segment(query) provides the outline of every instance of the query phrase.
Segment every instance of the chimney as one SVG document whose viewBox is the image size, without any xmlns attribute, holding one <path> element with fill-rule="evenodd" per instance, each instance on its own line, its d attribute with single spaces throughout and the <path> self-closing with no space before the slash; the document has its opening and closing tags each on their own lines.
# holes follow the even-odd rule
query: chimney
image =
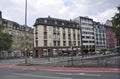
<svg viewBox="0 0 120 79">
<path fill-rule="evenodd" d="M 2 12 L 0 10 L 0 18 L 2 18 Z"/>
<path fill-rule="evenodd" d="M 50 18 L 50 16 L 47 17 Z"/>
</svg>

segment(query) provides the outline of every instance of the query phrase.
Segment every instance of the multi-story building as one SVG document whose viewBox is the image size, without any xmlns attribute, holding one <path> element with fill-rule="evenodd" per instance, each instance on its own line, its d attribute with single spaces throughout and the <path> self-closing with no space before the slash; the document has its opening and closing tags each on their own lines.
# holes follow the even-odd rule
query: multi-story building
<svg viewBox="0 0 120 79">
<path fill-rule="evenodd" d="M 116 46 L 117 46 L 117 40 L 115 35 L 115 31 L 114 33 L 112 29 L 113 28 L 112 23 L 110 20 L 107 20 L 105 24 L 105 29 L 106 27 L 105 33 L 106 31 L 106 37 L 107 49 L 113 51 L 114 51 Z"/>
<path fill-rule="evenodd" d="M 101 24 L 98 22 L 94 22 L 94 30 L 95 44 L 95 50 L 98 51 L 102 51 L 107 50 L 106 39 L 105 25 Z"/>
<path fill-rule="evenodd" d="M 40 57 L 51 56 L 58 55 L 60 52 L 63 53 L 67 52 L 70 53 L 69 51 L 74 50 L 76 53 L 79 49 L 80 51 L 81 44 L 81 40 L 80 29 L 79 24 L 70 20 L 70 21 L 54 18 L 51 18 L 50 16 L 46 18 L 38 18 L 35 23 L 34 26 L 34 41 L 35 53 L 37 57 L 40 56 Z"/>
<path fill-rule="evenodd" d="M 13 41 L 12 46 L 10 50 L 16 52 L 22 52 L 20 51 L 25 49 L 25 31 L 26 33 L 26 40 L 27 48 L 31 50 L 33 50 L 34 43 L 33 39 L 34 40 L 33 32 L 33 28 L 31 27 L 27 27 L 29 26 L 25 27 L 24 25 L 21 25 L 13 21 L 12 21 L 2 18 L 2 13 L 0 12 L 1 15 L 0 16 L 1 17 L 0 20 L 0 25 L 4 26 L 4 30 L 3 31 L 10 34 L 11 36 L 12 34 L 12 37 Z"/>
<path fill-rule="evenodd" d="M 82 51 L 86 53 L 88 53 L 90 51 L 94 51 L 95 50 L 95 46 L 94 35 L 94 30 L 93 23 L 93 19 L 86 17 L 78 16 L 80 17 L 75 18 L 74 21 L 78 23 L 79 23 L 79 27 L 81 28 L 81 35 L 82 45 L 81 43 L 82 47 Z"/>
</svg>

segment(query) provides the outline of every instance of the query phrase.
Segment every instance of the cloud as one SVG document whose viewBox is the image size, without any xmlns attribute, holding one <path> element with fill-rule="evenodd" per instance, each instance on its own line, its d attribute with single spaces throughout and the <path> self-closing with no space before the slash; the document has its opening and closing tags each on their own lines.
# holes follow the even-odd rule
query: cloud
<svg viewBox="0 0 120 79">
<path fill-rule="evenodd" d="M 100 22 L 104 22 L 106 20 L 111 18 L 114 14 L 116 10 L 115 11 L 115 7 L 120 3 L 120 0 L 27 0 L 28 2 L 28 21 L 27 21 L 29 26 L 32 26 L 37 18 L 42 17 L 47 17 L 49 14 L 52 18 L 53 17 L 64 19 L 73 19 L 79 16 L 86 16 L 91 17 L 95 20 L 99 21 Z M 21 24 L 24 24 L 24 14 L 25 0 L 12 0 L 4 1 L 6 0 L 1 0 L 0 3 L 0 9 L 2 10 L 4 17 L 6 17 L 17 22 Z"/>
<path fill-rule="evenodd" d="M 107 9 L 106 11 L 98 13 L 96 16 L 91 16 L 94 20 L 99 22 L 106 23 L 104 22 L 108 19 L 112 19 L 112 18 L 117 11 L 116 8 L 111 8 L 113 9 Z"/>
</svg>

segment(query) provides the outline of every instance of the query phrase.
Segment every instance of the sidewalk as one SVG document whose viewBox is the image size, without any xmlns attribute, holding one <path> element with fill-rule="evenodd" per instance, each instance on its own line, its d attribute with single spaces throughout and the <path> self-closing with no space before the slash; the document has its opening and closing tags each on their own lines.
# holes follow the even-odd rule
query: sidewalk
<svg viewBox="0 0 120 79">
<path fill-rule="evenodd" d="M 93 58 L 91 57 L 84 57 L 86 58 L 81 59 L 83 58 L 79 56 L 78 57 L 74 57 L 73 59 L 77 59 L 73 61 L 73 65 L 71 65 L 72 61 L 71 62 L 71 57 L 61 57 L 47 58 L 34 58 L 30 61 L 28 57 L 28 64 L 24 64 L 25 59 L 14 59 L 4 60 L 0 60 L 0 64 L 4 64 L 17 65 L 24 65 L 35 66 L 50 67 L 106 67 L 111 68 L 109 67 L 114 68 L 118 68 L 119 67 L 120 69 L 120 56 L 114 57 L 112 57 L 108 59 L 110 61 L 106 63 L 108 64 L 106 65 L 99 65 L 98 61 L 96 59 L 92 60 L 94 59 L 90 60 L 86 60 L 87 58 Z M 105 61 L 101 61 L 102 63 Z M 84 61 L 83 59 L 84 59 L 85 59 Z"/>
</svg>

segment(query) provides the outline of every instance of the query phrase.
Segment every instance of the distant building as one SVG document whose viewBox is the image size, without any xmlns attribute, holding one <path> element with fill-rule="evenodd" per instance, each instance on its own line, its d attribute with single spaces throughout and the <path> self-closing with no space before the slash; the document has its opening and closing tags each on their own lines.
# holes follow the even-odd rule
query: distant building
<svg viewBox="0 0 120 79">
<path fill-rule="evenodd" d="M 120 31 L 119 30 L 117 31 L 118 34 L 117 34 L 117 36 L 115 37 L 115 40 L 116 40 L 117 44 L 116 46 L 120 46 Z M 111 20 L 107 20 L 105 24 L 106 24 L 106 26 L 109 26 L 110 27 L 110 26 L 113 27 Z M 120 27 L 120 25 L 116 26 L 116 27 Z M 112 31 L 113 32 L 113 30 Z M 119 28 L 118 29 L 119 29 Z"/>
<path fill-rule="evenodd" d="M 113 51 L 111 50 L 115 50 L 114 49 L 117 45 L 117 41 L 114 31 L 113 33 L 113 29 L 112 22 L 109 20 L 107 20 L 105 24 L 105 27 L 106 31 L 105 29 L 106 35 L 106 39 L 107 49 Z"/>
<path fill-rule="evenodd" d="M 104 25 L 99 23 L 100 22 L 94 22 L 94 29 L 95 43 L 95 49 L 96 51 L 100 51 L 107 50 L 106 37 L 105 26 Z"/>
<path fill-rule="evenodd" d="M 78 16 L 80 17 L 75 18 L 74 21 L 78 23 L 79 23 L 79 25 L 81 29 L 81 33 L 82 37 L 81 35 L 82 45 L 81 43 L 82 47 L 83 52 L 86 52 L 87 53 L 91 51 L 91 52 L 95 50 L 95 46 L 94 33 L 93 20 L 93 19 L 86 17 Z"/>
<path fill-rule="evenodd" d="M 59 54 L 60 53 L 70 53 L 69 51 L 73 50 L 75 52 L 79 51 L 81 48 L 81 39 L 80 28 L 78 24 L 79 23 L 74 22 L 70 20 L 71 21 L 63 20 L 64 19 L 51 18 L 50 16 L 46 18 L 40 18 L 36 19 L 36 21 L 34 25 L 34 44 L 36 57 L 40 56 L 41 57 L 51 56 L 55 56 Z"/>
<path fill-rule="evenodd" d="M 29 50 L 33 50 L 33 46 L 34 40 L 33 42 L 34 38 L 33 33 L 33 28 L 27 26 L 25 31 L 25 27 L 24 25 L 21 25 L 13 21 L 8 20 L 3 18 L 0 18 L 0 25 L 4 26 L 4 32 L 9 33 L 11 36 L 12 34 L 12 37 L 13 41 L 12 46 L 10 50 L 14 52 L 20 52 L 24 50 L 25 48 L 25 33 L 26 31 L 26 37 L 27 47 Z M 1 15 L 2 17 L 2 14 Z"/>
</svg>

